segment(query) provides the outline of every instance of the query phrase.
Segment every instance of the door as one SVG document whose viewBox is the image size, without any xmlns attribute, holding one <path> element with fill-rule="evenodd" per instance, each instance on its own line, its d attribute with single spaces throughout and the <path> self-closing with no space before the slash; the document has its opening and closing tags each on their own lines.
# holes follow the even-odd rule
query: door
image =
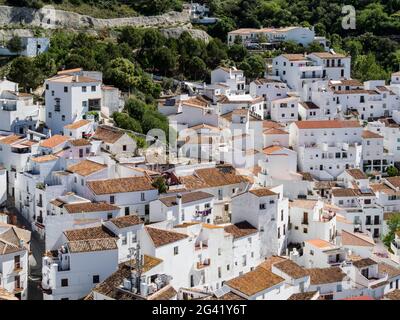
<svg viewBox="0 0 400 320">
<path fill-rule="evenodd" d="M 368 279 L 369 277 L 369 270 L 370 269 L 366 268 L 362 270 L 361 269 L 361 274 L 366 278 Z"/>
</svg>

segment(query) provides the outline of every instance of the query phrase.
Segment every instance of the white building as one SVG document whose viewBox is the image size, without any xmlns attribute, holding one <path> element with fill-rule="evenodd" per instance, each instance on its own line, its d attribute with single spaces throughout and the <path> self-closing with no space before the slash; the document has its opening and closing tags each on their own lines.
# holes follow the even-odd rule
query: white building
<svg viewBox="0 0 400 320">
<path fill-rule="evenodd" d="M 62 246 L 55 250 L 49 252 L 43 257 L 42 276 L 42 280 L 43 296 L 44 300 L 77 300 L 86 296 L 94 286 L 104 280 L 118 268 L 118 250 L 116 237 L 100 225 L 99 227 L 88 228 L 72 230 L 68 230 L 63 233 L 65 241 Z"/>
<path fill-rule="evenodd" d="M 93 77 L 92 73 L 83 71 L 79 69 L 59 71 L 56 76 L 45 80 L 46 122 L 47 127 L 54 133 L 61 133 L 64 126 L 79 120 L 83 119 L 87 112 L 92 111 L 100 111 L 102 103 L 101 77 Z"/>
<path fill-rule="evenodd" d="M 16 226 L 0 223 L 0 290 L 3 289 L 7 293 L 16 297 L 21 300 L 27 300 L 28 296 L 28 274 L 29 258 L 31 234 L 29 231 L 18 228 Z"/>
<path fill-rule="evenodd" d="M 309 120 L 311 121 L 300 121 L 292 123 L 290 127 L 290 144 L 298 155 L 298 166 L 300 171 L 310 173 L 315 177 L 321 180 L 333 180 L 346 169 L 355 168 L 359 166 L 361 160 L 362 138 L 363 129 L 357 121 L 326 120 L 318 121 Z"/>
</svg>

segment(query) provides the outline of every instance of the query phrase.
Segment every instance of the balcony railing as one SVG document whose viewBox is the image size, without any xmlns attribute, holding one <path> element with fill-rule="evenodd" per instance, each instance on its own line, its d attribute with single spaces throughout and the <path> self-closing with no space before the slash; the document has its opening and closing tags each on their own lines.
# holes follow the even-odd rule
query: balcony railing
<svg viewBox="0 0 400 320">
<path fill-rule="evenodd" d="M 197 262 L 197 269 L 202 269 L 206 267 L 210 266 L 210 259 L 208 259 L 210 258 L 206 259 L 202 262 Z"/>
</svg>

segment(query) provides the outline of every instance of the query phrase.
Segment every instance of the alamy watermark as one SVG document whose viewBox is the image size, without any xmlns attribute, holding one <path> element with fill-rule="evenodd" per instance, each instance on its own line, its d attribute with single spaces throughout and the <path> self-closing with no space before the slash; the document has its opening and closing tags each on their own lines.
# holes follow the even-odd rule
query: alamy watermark
<svg viewBox="0 0 400 320">
<path fill-rule="evenodd" d="M 343 29 L 347 30 L 352 29 L 356 29 L 356 11 L 353 5 L 346 5 L 344 6 L 343 6 L 341 11 L 342 15 L 343 15 L 341 24 Z"/>
</svg>

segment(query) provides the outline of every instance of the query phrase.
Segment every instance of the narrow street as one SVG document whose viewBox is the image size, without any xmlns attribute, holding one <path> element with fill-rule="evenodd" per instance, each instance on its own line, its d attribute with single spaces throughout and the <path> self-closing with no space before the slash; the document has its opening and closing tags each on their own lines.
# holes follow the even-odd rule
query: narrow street
<svg viewBox="0 0 400 320">
<path fill-rule="evenodd" d="M 45 251 L 45 241 L 39 237 L 37 233 L 31 230 L 31 225 L 19 212 L 16 208 L 11 206 L 7 208 L 10 214 L 15 215 L 17 219 L 17 225 L 31 231 L 31 253 L 29 257 L 29 265 L 28 288 L 28 300 L 42 300 L 43 298 L 42 292 L 39 286 L 41 281 L 42 257 Z"/>
</svg>

